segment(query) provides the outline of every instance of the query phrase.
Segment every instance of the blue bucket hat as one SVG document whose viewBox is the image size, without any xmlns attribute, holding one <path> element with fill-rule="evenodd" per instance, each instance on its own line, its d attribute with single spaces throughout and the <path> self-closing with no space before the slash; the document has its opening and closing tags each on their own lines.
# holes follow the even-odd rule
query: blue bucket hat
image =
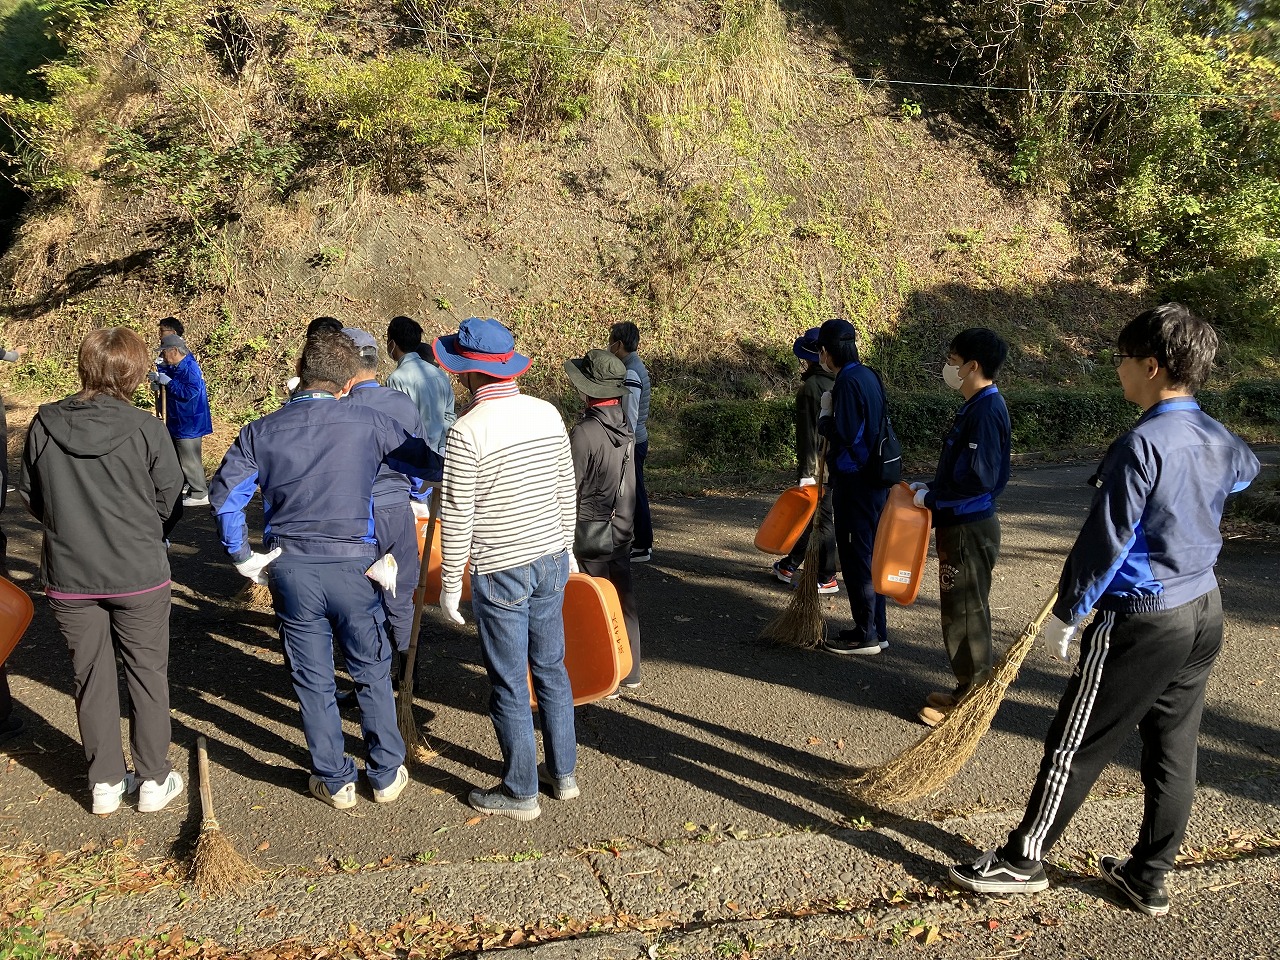
<svg viewBox="0 0 1280 960">
<path fill-rule="evenodd" d="M 441 367 L 453 374 L 476 372 L 500 379 L 512 379 L 526 372 L 531 363 L 530 358 L 516 352 L 513 334 L 497 319 L 472 317 L 463 321 L 457 334 L 438 337 L 432 344 L 433 353 Z"/>
<path fill-rule="evenodd" d="M 794 341 L 793 350 L 794 355 L 798 358 L 815 364 L 819 362 L 818 348 L 818 336 L 820 331 L 820 327 L 812 327 Z"/>
</svg>

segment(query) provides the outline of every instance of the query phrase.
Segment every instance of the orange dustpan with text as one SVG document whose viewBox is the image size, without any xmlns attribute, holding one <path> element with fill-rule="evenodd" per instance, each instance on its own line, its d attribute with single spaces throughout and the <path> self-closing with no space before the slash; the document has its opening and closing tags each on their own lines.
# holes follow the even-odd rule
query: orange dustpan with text
<svg viewBox="0 0 1280 960">
<path fill-rule="evenodd" d="M 876 592 L 903 605 L 910 605 L 917 597 L 927 555 L 931 525 L 931 513 L 927 508 L 914 506 L 914 495 L 907 483 L 901 482 L 890 489 L 889 496 L 879 521 L 873 549 L 872 568 L 873 585 Z"/>
<path fill-rule="evenodd" d="M 569 676 L 575 706 L 600 700 L 617 689 L 620 682 L 632 669 L 631 651 L 618 595 L 609 579 L 592 577 L 582 573 L 572 573 L 569 578 L 564 594 L 563 609 L 565 640 L 565 666 Z M 536 708 L 537 703 L 530 675 L 530 703 Z"/>
<path fill-rule="evenodd" d="M 4 663 L 25 632 L 33 617 L 34 608 L 31 600 L 27 593 L 8 580 L 0 577 L 0 666 Z"/>
</svg>

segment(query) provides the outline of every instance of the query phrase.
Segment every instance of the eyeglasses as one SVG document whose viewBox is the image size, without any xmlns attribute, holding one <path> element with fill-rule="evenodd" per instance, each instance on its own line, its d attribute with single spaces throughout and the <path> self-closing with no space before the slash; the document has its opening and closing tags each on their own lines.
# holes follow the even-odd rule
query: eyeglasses
<svg viewBox="0 0 1280 960">
<path fill-rule="evenodd" d="M 1141 355 L 1136 355 L 1121 353 L 1113 353 L 1111 356 L 1111 360 L 1113 367 L 1118 369 L 1124 359 L 1129 358 L 1136 359 L 1141 358 Z"/>
</svg>

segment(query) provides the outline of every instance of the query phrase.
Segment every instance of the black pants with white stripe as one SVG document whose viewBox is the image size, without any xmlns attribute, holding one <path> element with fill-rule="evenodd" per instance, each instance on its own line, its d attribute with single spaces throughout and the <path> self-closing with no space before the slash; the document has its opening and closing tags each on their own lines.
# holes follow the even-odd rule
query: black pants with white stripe
<svg viewBox="0 0 1280 960">
<path fill-rule="evenodd" d="M 1173 865 L 1187 826 L 1196 784 L 1197 740 L 1207 681 L 1222 644 L 1223 626 L 1220 595 L 1217 589 L 1172 610 L 1137 614 L 1099 613 L 1081 637 L 1081 654 L 1048 733 L 1044 758 L 1021 824 L 1010 835 L 999 855 L 1014 863 L 1043 860 L 1085 798 L 1092 785 L 1136 725 L 1142 742 L 1141 773 L 1145 794 L 1145 806 L 1138 841 L 1131 850 L 1130 877 L 1156 887 Z"/>
</svg>

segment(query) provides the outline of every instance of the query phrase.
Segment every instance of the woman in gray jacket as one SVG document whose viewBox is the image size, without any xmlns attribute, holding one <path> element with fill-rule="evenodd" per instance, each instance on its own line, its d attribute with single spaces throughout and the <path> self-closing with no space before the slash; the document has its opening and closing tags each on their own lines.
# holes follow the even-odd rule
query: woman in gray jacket
<svg viewBox="0 0 1280 960">
<path fill-rule="evenodd" d="M 43 527 L 42 572 L 47 600 L 72 654 L 78 724 L 89 767 L 93 814 L 110 815 L 136 787 L 140 812 L 157 812 L 182 791 L 182 780 L 167 759 L 170 731 L 168 676 L 170 576 L 165 540 L 179 517 L 183 475 L 165 424 L 130 401 L 151 368 L 151 353 L 136 332 L 118 327 L 94 330 L 81 343 L 78 360 L 82 390 L 64 400 L 41 406 L 28 429 L 17 490 Z M 123 660 L 131 705 L 131 751 L 137 775 L 127 772 L 119 731 L 120 708 L 115 658 L 117 650 Z"/>
</svg>

